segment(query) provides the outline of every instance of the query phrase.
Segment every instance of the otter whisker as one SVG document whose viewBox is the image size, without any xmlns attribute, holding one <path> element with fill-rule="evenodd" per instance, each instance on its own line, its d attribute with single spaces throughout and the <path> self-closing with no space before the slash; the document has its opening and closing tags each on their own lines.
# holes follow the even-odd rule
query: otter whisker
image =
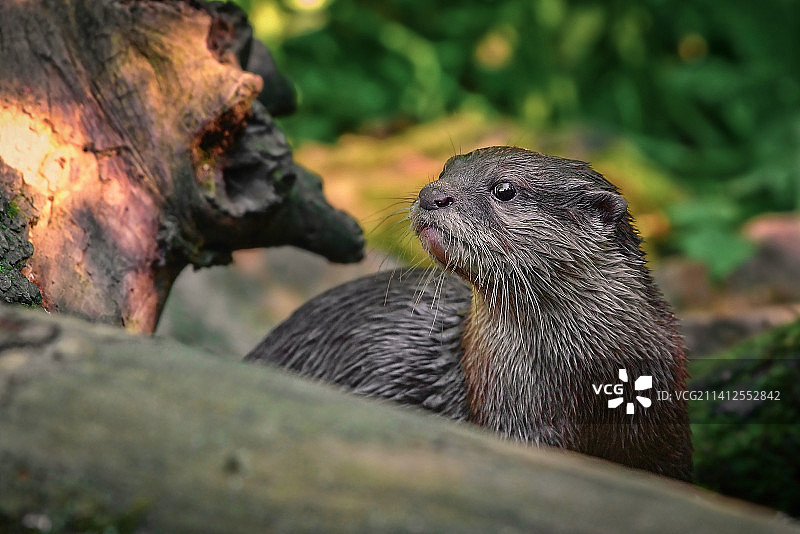
<svg viewBox="0 0 800 534">
<path fill-rule="evenodd" d="M 391 221 L 391 226 L 386 226 L 390 230 L 401 225 L 407 225 L 408 217 L 408 210 L 406 207 L 405 209 L 397 210 L 390 213 L 383 217 L 379 223 L 373 227 L 370 231 L 371 234 L 375 234 L 382 227 Z M 401 218 L 397 216 L 405 214 L 407 216 Z"/>
<path fill-rule="evenodd" d="M 414 295 L 413 306 L 415 310 L 419 305 L 423 296 L 427 290 L 430 284 L 434 279 L 437 275 L 439 271 L 433 267 L 426 269 L 424 273 L 424 281 L 418 284 L 418 289 Z"/>
<path fill-rule="evenodd" d="M 446 271 L 441 271 L 441 275 L 439 278 L 434 296 L 430 305 L 433 306 L 435 302 L 436 304 L 433 317 L 431 323 L 429 333 L 433 333 L 438 315 L 441 301 L 440 297 L 443 290 L 443 286 L 446 275 Z"/>
</svg>

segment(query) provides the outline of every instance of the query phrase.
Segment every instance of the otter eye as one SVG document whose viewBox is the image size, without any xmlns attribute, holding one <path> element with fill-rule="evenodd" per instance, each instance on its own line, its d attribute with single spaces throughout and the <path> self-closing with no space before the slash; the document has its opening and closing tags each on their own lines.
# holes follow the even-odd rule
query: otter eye
<svg viewBox="0 0 800 534">
<path fill-rule="evenodd" d="M 516 189 L 512 183 L 508 182 L 500 182 L 495 185 L 492 192 L 495 197 L 501 201 L 506 202 L 512 200 L 516 195 Z"/>
</svg>

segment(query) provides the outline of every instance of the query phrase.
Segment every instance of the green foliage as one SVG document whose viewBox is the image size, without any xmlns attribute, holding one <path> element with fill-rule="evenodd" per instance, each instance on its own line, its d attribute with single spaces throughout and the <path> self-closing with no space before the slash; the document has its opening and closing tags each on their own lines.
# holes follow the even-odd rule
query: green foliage
<svg viewBox="0 0 800 534">
<path fill-rule="evenodd" d="M 686 230 L 678 233 L 674 240 L 679 248 L 686 256 L 703 262 L 710 266 L 710 273 L 715 279 L 720 279 L 752 254 L 755 248 L 753 244 L 745 240 L 735 232 L 738 222 L 744 218 L 737 205 L 724 196 L 719 195 L 698 199 L 694 199 L 675 205 L 670 211 L 671 220 L 678 228 Z"/>
<path fill-rule="evenodd" d="M 758 212 L 800 209 L 800 55 L 796 54 L 800 23 L 796 3 L 786 0 L 675 3 L 664 0 L 618 0 L 611 2 L 550 0 L 526 1 L 459 0 L 435 3 L 422 0 L 387 0 L 379 3 L 362 0 L 239 0 L 254 16 L 255 27 L 264 35 L 301 93 L 300 111 L 283 124 L 294 138 L 332 141 L 343 132 L 372 126 L 430 120 L 476 102 L 486 109 L 515 117 L 536 130 L 579 121 L 599 124 L 632 138 L 702 202 L 716 206 L 701 218 L 676 218 L 674 244 L 682 251 L 710 262 L 716 274 L 726 274 L 749 250 L 732 236 L 743 220 Z M 260 20 L 272 25 L 270 32 L 259 28 Z"/>
</svg>

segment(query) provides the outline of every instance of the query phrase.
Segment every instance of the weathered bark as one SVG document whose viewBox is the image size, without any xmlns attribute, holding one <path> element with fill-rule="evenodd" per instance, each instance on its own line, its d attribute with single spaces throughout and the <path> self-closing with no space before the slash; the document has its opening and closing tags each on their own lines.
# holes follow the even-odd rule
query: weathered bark
<svg viewBox="0 0 800 534">
<path fill-rule="evenodd" d="M 115 329 L 5 306 L 0 307 L 0 532 L 22 531 L 22 525 L 58 532 L 98 532 L 111 525 L 123 532 L 409 532 L 679 532 L 708 533 L 797 532 L 793 525 L 766 510 L 731 501 L 690 486 L 568 452 L 516 446 L 436 416 L 356 398 L 267 367 L 257 367 L 220 360 L 168 340 L 141 338 Z"/>
<path fill-rule="evenodd" d="M 38 2 L 11 0 L 0 4 L 0 192 L 30 221 L 29 237 L 35 248 L 25 273 L 40 288 L 46 309 L 70 312 L 145 333 L 153 330 L 172 282 L 184 265 L 204 266 L 229 261 L 232 249 L 295 243 L 339 262 L 360 259 L 362 239 L 356 222 L 326 204 L 314 176 L 294 165 L 288 144 L 263 106 L 252 104 L 262 87 L 262 78 L 239 68 L 237 60 L 255 64 L 278 89 L 274 111 L 288 111 L 293 106 L 265 51 L 252 43 L 242 18 L 219 6 L 208 9 L 188 0 L 157 2 L 138 0 L 46 0 Z M 305 233 L 275 220 L 286 214 L 302 214 Z M 262 54 L 251 61 L 253 49 Z"/>
<path fill-rule="evenodd" d="M 0 192 L 0 294 L 6 303 L 18 303 L 30 306 L 41 305 L 41 295 L 37 287 L 28 280 L 22 273 L 26 262 L 33 253 L 33 246 L 28 240 L 28 227 L 26 218 L 20 211 L 18 206 L 7 199 Z M 0 183 L 3 179 L 2 174 L 8 169 L 3 169 L 0 162 Z"/>
</svg>

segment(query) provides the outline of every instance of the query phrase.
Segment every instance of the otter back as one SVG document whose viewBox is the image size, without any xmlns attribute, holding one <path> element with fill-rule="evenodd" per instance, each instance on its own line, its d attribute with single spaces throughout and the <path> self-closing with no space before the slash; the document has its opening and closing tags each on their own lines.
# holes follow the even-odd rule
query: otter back
<svg viewBox="0 0 800 534">
<path fill-rule="evenodd" d="M 408 271 L 382 272 L 338 286 L 307 302 L 279 325 L 246 356 L 246 360 L 279 365 L 306 376 L 341 385 L 358 394 L 382 398 L 408 405 L 418 406 L 460 420 L 466 419 L 468 412 L 463 372 L 459 364 L 465 317 L 470 305 L 471 291 L 459 278 L 447 274 L 438 292 L 435 287 L 438 277 L 426 287 L 423 282 L 428 271 L 416 269 Z"/>
</svg>

